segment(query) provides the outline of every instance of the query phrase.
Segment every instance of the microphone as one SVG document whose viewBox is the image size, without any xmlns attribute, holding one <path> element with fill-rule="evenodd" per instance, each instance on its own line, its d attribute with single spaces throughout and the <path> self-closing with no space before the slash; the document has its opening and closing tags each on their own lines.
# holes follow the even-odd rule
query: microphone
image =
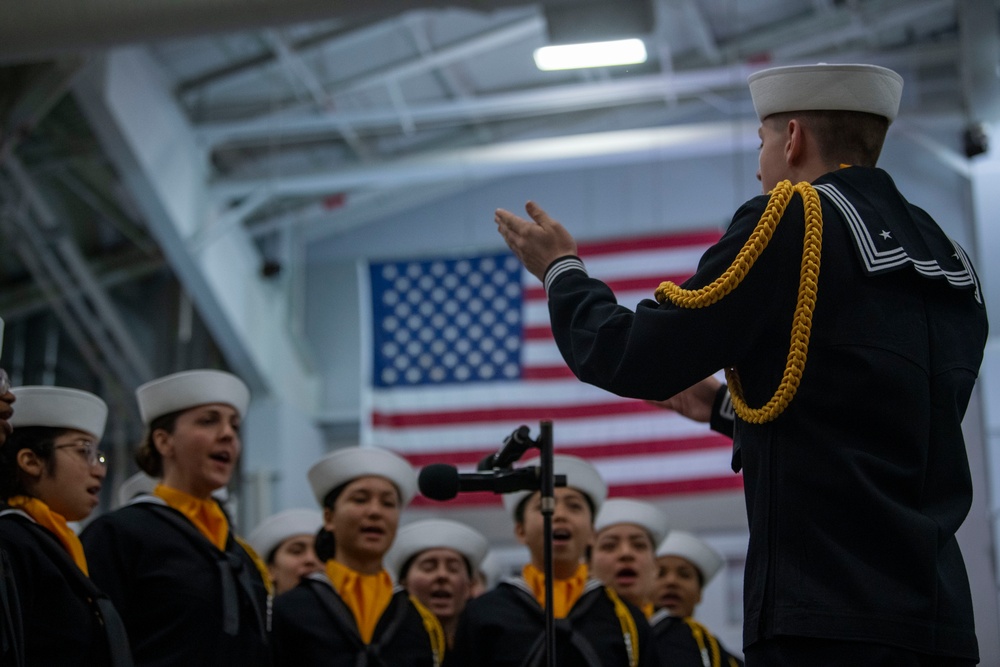
<svg viewBox="0 0 1000 667">
<path fill-rule="evenodd" d="M 418 478 L 418 485 L 421 493 L 430 499 L 442 501 L 453 499 L 461 492 L 476 491 L 490 491 L 497 494 L 508 493 L 525 490 L 538 490 L 540 486 L 540 468 L 530 467 L 504 471 L 471 473 L 460 474 L 455 466 L 444 464 L 431 464 L 421 469 Z M 555 486 L 566 486 L 566 475 L 555 475 Z"/>
<path fill-rule="evenodd" d="M 519 460 L 528 449 L 536 443 L 529 437 L 529 426 L 522 425 L 504 439 L 501 449 L 496 453 L 488 455 L 478 463 L 477 470 L 486 471 L 497 469 L 510 468 L 513 463 Z"/>
</svg>

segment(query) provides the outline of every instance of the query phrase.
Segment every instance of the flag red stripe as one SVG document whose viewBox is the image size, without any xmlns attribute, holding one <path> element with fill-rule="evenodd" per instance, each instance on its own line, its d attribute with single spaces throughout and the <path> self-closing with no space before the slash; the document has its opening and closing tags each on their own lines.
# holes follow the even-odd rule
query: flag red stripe
<svg viewBox="0 0 1000 667">
<path fill-rule="evenodd" d="M 523 340 L 553 340 L 551 329 L 550 325 L 544 325 L 540 326 L 525 326 L 522 331 Z"/>
<path fill-rule="evenodd" d="M 523 420 L 532 421 L 544 419 L 562 419 L 596 417 L 613 415 L 634 414 L 655 411 L 660 409 L 638 400 L 607 403 L 558 406 L 515 406 L 504 408 L 486 408 L 451 411 L 403 413 L 394 413 L 372 412 L 372 426 L 399 428 L 422 426 L 436 426 L 463 423 L 497 422 L 513 420 Z"/>
<path fill-rule="evenodd" d="M 541 380 L 564 379 L 575 377 L 573 373 L 569 367 L 563 364 L 555 366 L 538 366 L 526 367 L 522 369 L 522 380 Z"/>
<path fill-rule="evenodd" d="M 557 446 L 558 453 L 574 455 L 591 460 L 605 458 L 620 458 L 646 455 L 717 449 L 731 450 L 733 442 L 726 436 L 713 434 L 703 437 L 621 442 L 606 445 L 586 446 Z M 415 468 L 435 463 L 451 464 L 457 467 L 477 463 L 485 456 L 496 451 L 499 446 L 456 451 L 440 451 L 421 453 L 401 453 Z"/>
<path fill-rule="evenodd" d="M 743 489 L 743 476 L 736 473 L 722 477 L 715 477 L 619 485 L 613 485 L 609 487 L 609 497 L 619 496 L 630 497 L 675 495 L 714 491 L 739 490 Z"/>
</svg>

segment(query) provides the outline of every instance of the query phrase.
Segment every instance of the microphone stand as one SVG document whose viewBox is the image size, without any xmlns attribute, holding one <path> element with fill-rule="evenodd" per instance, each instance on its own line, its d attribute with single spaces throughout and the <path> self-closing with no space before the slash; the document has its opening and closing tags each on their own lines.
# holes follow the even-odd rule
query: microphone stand
<svg viewBox="0 0 1000 667">
<path fill-rule="evenodd" d="M 553 535 L 552 519 L 555 507 L 554 488 L 555 488 L 554 475 L 552 422 L 544 419 L 540 424 L 540 434 L 536 444 L 540 450 L 540 498 L 543 523 L 543 538 L 544 548 L 543 553 L 545 613 L 545 667 L 555 667 L 556 652 L 554 610 L 554 590 Z"/>
</svg>

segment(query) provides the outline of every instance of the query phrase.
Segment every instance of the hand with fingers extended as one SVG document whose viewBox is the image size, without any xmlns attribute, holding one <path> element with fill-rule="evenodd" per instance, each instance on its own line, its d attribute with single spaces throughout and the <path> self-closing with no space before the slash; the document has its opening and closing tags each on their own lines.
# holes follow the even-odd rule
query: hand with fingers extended
<svg viewBox="0 0 1000 667">
<path fill-rule="evenodd" d="M 577 244 L 567 230 L 558 222 L 552 219 L 543 209 L 533 202 L 529 201 L 524 208 L 532 220 L 527 220 L 503 209 L 497 209 L 494 218 L 500 233 L 507 244 L 520 260 L 527 270 L 540 280 L 544 280 L 546 270 L 554 260 L 564 256 L 577 254 Z"/>
</svg>

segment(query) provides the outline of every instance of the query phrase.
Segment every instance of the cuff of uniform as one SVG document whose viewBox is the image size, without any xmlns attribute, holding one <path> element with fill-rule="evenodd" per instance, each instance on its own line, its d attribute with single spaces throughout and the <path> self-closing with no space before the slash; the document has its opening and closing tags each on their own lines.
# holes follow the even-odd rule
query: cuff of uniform
<svg viewBox="0 0 1000 667">
<path fill-rule="evenodd" d="M 547 295 L 552 284 L 559 276 L 568 271 L 574 270 L 578 270 L 586 274 L 586 270 L 582 261 L 579 257 L 571 255 L 567 255 L 554 260 L 547 269 L 545 274 L 543 284 Z"/>
<path fill-rule="evenodd" d="M 723 384 L 717 391 L 713 404 L 713 407 L 710 419 L 710 429 L 733 438 L 734 431 L 735 411 L 732 402 L 730 393 L 727 385 Z"/>
</svg>

